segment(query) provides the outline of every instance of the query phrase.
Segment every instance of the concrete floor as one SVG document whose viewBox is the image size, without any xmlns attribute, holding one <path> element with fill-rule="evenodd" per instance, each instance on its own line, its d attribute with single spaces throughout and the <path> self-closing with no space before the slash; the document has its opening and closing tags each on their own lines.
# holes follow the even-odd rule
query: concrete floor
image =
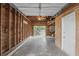
<svg viewBox="0 0 79 59">
<path fill-rule="evenodd" d="M 56 47 L 54 42 L 54 38 L 50 38 L 50 37 L 45 38 L 41 36 L 42 37 L 38 36 L 36 37 L 32 37 L 25 41 L 23 45 L 24 46 L 22 46 L 11 56 L 67 56 L 67 54 L 62 51 L 60 51 L 62 50 Z"/>
</svg>

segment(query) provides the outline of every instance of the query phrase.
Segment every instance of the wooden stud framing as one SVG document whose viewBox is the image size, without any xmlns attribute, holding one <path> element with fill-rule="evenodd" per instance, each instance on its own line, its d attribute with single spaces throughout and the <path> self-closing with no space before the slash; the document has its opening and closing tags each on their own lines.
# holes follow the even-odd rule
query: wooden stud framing
<svg viewBox="0 0 79 59">
<path fill-rule="evenodd" d="M 10 8 L 10 12 L 9 23 L 9 32 L 10 40 L 9 38 L 10 42 L 10 48 L 14 47 L 15 45 L 15 38 L 14 40 L 15 35 L 14 37 L 15 31 L 14 32 L 15 28 L 14 26 L 15 22 L 15 17 L 14 10 L 11 6 Z"/>
<path fill-rule="evenodd" d="M 0 2 L 0 55 L 5 55 L 7 51 L 8 53 L 9 49 L 11 52 L 11 49 L 21 42 L 28 36 L 29 36 L 29 32 L 31 32 L 27 30 L 29 29 L 28 25 L 29 27 L 29 25 L 23 23 L 23 20 L 27 21 L 26 18 L 27 17 L 22 14 L 17 10 L 9 4 L 7 3 L 3 3 L 1 4 Z M 28 27 L 28 28 L 27 28 L 27 27 Z"/>
<path fill-rule="evenodd" d="M 18 44 L 18 12 L 16 12 L 16 44 Z"/>
<path fill-rule="evenodd" d="M 1 4 L 1 55 L 7 51 L 9 50 L 9 38 L 8 40 L 9 36 L 9 5 L 7 4 Z"/>
<path fill-rule="evenodd" d="M 1 3 L 0 5 L 0 56 L 1 54 Z"/>
</svg>

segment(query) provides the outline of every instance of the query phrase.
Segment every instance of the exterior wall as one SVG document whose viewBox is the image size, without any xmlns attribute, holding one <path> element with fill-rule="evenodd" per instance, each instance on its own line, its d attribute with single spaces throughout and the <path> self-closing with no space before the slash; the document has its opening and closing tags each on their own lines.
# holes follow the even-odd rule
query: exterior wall
<svg viewBox="0 0 79 59">
<path fill-rule="evenodd" d="M 76 34 L 75 32 L 76 36 L 76 39 L 75 37 L 76 43 L 76 48 L 75 46 L 76 53 L 74 54 L 79 55 L 79 36 L 78 38 L 79 34 L 79 29 L 78 31 L 79 27 L 79 13 L 78 8 L 79 10 L 79 4 L 72 4 L 72 5 L 62 11 L 62 13 L 57 16 L 56 15 L 55 22 L 55 43 L 57 47 L 61 48 L 61 40 L 62 42 L 61 38 L 61 34 L 62 36 L 61 31 L 62 31 L 61 28 L 61 18 L 66 15 L 74 11 L 76 12 Z"/>
</svg>

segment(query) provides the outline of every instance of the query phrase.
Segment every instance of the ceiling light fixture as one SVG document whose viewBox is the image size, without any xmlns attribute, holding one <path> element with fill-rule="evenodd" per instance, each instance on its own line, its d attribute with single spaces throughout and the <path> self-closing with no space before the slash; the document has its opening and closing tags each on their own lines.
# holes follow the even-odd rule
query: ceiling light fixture
<svg viewBox="0 0 79 59">
<path fill-rule="evenodd" d="M 46 16 L 37 16 L 37 18 L 39 21 L 46 20 Z"/>
<path fill-rule="evenodd" d="M 40 22 L 41 21 L 46 19 L 46 16 L 41 16 L 41 3 L 39 3 L 39 16 L 37 16 L 37 18 Z"/>
<path fill-rule="evenodd" d="M 41 3 L 39 3 L 39 16 L 37 18 L 40 22 L 42 20 L 41 15 Z"/>
</svg>

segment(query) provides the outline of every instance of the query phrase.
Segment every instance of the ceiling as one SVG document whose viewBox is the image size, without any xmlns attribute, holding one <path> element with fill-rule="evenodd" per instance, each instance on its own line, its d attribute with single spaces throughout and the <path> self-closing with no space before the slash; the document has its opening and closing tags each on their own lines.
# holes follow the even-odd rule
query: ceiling
<svg viewBox="0 0 79 59">
<path fill-rule="evenodd" d="M 15 6 L 23 13 L 27 16 L 53 16 L 58 12 L 66 5 L 68 4 L 66 3 L 14 3 Z"/>
</svg>

